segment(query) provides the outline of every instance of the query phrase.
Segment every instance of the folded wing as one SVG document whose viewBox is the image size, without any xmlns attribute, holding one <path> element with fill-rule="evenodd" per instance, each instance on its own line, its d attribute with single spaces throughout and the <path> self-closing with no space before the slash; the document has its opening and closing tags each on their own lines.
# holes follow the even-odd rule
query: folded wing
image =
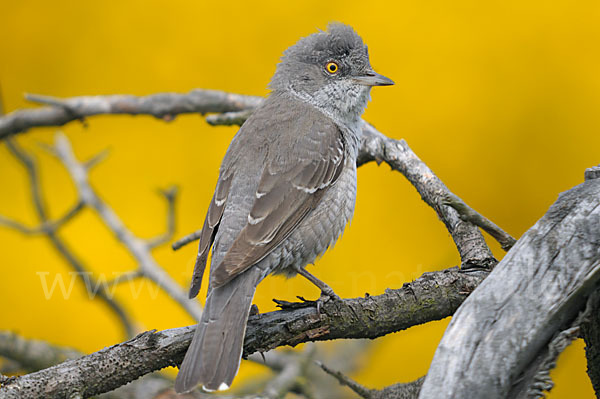
<svg viewBox="0 0 600 399">
<path fill-rule="evenodd" d="M 316 206 L 326 191 L 335 184 L 343 168 L 345 160 L 345 141 L 338 127 L 330 122 L 311 125 L 307 132 L 301 132 L 304 136 L 296 148 L 291 149 L 291 159 L 270 158 L 265 165 L 246 224 L 236 238 L 219 265 L 213 265 L 213 285 L 217 287 L 223 285 L 262 259 L 281 243 Z"/>
</svg>

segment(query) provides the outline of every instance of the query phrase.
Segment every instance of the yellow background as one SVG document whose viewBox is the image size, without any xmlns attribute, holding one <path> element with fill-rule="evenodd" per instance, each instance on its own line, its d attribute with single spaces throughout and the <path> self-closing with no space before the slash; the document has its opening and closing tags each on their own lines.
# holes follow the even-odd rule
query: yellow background
<svg viewBox="0 0 600 399">
<path fill-rule="evenodd" d="M 600 115 L 600 4 L 596 1 L 332 1 L 285 2 L 127 1 L 0 1 L 0 84 L 6 112 L 29 106 L 21 95 L 28 92 L 60 96 L 124 93 L 141 95 L 165 91 L 186 92 L 194 88 L 210 88 L 263 96 L 282 50 L 334 20 L 352 24 L 369 46 L 373 68 L 397 82 L 393 87 L 375 89 L 365 118 L 391 137 L 403 138 L 456 194 L 518 238 L 543 214 L 560 192 L 582 182 L 584 169 L 598 163 Z M 131 229 L 141 237 L 150 237 L 164 230 L 165 205 L 155 190 L 175 183 L 181 188 L 177 211 L 178 237 L 200 227 L 213 189 L 220 161 L 236 128 L 211 128 L 198 115 L 186 115 L 169 124 L 149 117 L 105 116 L 90 118 L 87 130 L 75 122 L 64 128 L 79 158 L 85 159 L 108 147 L 112 155 L 91 172 L 91 183 Z M 400 174 L 372 164 L 360 168 L 356 215 L 340 243 L 311 269 L 344 297 L 381 293 L 387 287 L 395 288 L 425 272 L 458 264 L 456 249 L 443 226 Z M 1 328 L 90 352 L 123 340 L 117 322 L 101 302 L 90 300 L 79 283 L 66 301 L 60 294 L 45 300 L 37 271 L 69 279 L 69 269 L 44 237 L 25 238 L 12 230 L 0 227 L 0 300 L 2 307 Z M 413 379 L 425 373 L 448 320 L 414 328 L 376 340 L 356 380 L 373 388 Z M 108 275 L 134 267 L 133 260 L 88 209 L 61 230 L 61 235 L 92 271 Z M 40 160 L 44 191 L 53 217 L 59 217 L 75 199 L 75 190 L 60 164 L 36 144 L 52 142 L 53 127 L 22 134 L 17 140 Z M 163 294 L 153 295 L 147 290 L 133 300 L 128 284 L 117 289 L 117 296 L 143 329 L 163 329 L 190 324 L 191 318 Z M 36 224 L 24 171 L 0 144 L 0 213 L 31 225 Z M 578 342 L 565 351 L 553 376 L 557 386 L 551 398 L 594 397 L 586 375 L 582 342 Z M 255 300 L 262 312 L 273 309 L 270 299 L 319 295 L 304 279 L 268 278 L 260 286 Z M 174 253 L 166 246 L 154 251 L 159 262 L 183 287 L 188 284 L 195 252 L 195 244 Z M 241 373 L 247 376 L 251 367 L 244 365 Z M 502 250 L 491 244 L 498 258 Z"/>
</svg>

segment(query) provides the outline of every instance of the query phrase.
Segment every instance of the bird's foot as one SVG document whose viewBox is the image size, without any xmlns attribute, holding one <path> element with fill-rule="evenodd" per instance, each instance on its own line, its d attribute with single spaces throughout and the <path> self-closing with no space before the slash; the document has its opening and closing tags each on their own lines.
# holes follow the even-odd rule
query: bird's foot
<svg viewBox="0 0 600 399">
<path fill-rule="evenodd" d="M 321 310 L 324 304 L 325 305 L 327 302 L 332 301 L 342 301 L 342 299 L 329 287 L 327 287 L 321 291 L 321 294 L 319 298 L 315 301 L 316 305 L 317 315 L 321 316 Z"/>
<path fill-rule="evenodd" d="M 291 302 L 282 300 L 274 299 L 273 300 L 277 305 L 280 309 L 285 310 L 297 309 L 309 307 L 316 307 L 317 313 L 320 317 L 322 307 L 327 303 L 331 301 L 343 301 L 331 288 L 322 290 L 320 297 L 315 300 L 309 300 L 301 296 L 296 296 L 301 302 Z"/>
<path fill-rule="evenodd" d="M 307 300 L 300 296 L 296 297 L 301 300 L 299 301 L 301 302 L 291 302 L 283 300 L 273 299 L 273 300 L 281 310 L 290 310 L 304 308 L 308 307 L 313 306 L 313 305 L 315 301 L 311 301 Z"/>
</svg>

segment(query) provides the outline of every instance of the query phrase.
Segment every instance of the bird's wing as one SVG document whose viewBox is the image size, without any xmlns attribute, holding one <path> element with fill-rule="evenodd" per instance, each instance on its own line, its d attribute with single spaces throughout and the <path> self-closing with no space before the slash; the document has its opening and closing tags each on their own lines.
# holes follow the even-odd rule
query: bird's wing
<svg viewBox="0 0 600 399">
<path fill-rule="evenodd" d="M 216 189 L 208 209 L 200 237 L 198 253 L 192 277 L 191 287 L 189 293 L 189 299 L 194 298 L 198 293 L 201 287 L 202 279 L 205 269 L 210 248 L 214 240 L 217 229 L 221 219 L 231 184 L 232 176 L 230 173 L 223 173 L 219 178 Z"/>
<path fill-rule="evenodd" d="M 345 141 L 339 128 L 326 117 L 311 119 L 307 118 L 294 124 L 293 131 L 283 142 L 270 147 L 274 154 L 268 156 L 256 191 L 253 205 L 244 226 L 225 255 L 221 263 L 211 270 L 213 287 L 217 287 L 226 283 L 262 259 L 284 240 L 319 202 L 324 192 L 334 184 L 342 171 L 345 160 Z M 285 146 L 287 151 L 281 151 L 277 151 L 278 146 Z M 289 155 L 286 159 L 282 159 L 282 152 Z"/>
</svg>

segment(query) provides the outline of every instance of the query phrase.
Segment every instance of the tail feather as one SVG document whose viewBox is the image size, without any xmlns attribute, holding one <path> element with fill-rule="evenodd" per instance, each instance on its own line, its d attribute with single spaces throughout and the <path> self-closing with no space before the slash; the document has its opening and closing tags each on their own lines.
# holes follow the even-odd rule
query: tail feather
<svg viewBox="0 0 600 399">
<path fill-rule="evenodd" d="M 238 276 L 225 285 L 210 290 L 202 317 L 180 368 L 175 384 L 175 390 L 179 393 L 188 392 L 201 383 L 206 390 L 221 390 L 229 387 L 238 371 L 240 364 L 248 315 L 256 287 L 263 272 L 257 268 L 252 268 Z"/>
</svg>

